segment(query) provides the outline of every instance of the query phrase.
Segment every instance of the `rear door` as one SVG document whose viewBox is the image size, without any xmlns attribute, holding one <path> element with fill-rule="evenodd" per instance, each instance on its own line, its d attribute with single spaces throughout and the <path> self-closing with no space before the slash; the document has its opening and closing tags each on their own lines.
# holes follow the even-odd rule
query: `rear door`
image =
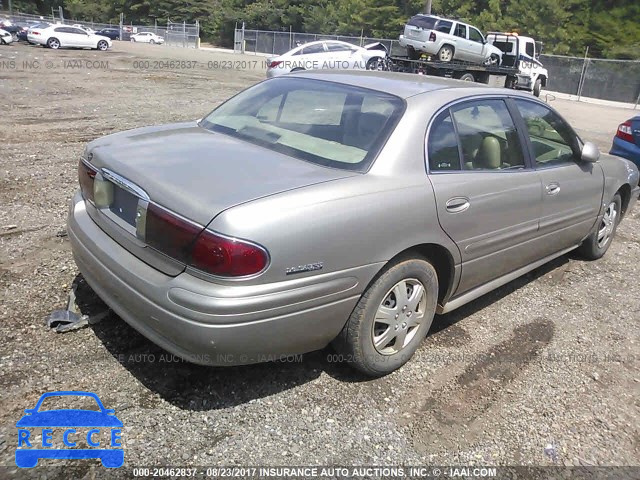
<svg viewBox="0 0 640 480">
<path fill-rule="evenodd" d="M 468 38 L 467 47 L 469 54 L 469 60 L 478 63 L 482 63 L 484 60 L 484 50 L 485 40 L 483 36 L 478 29 L 477 29 L 469 25 L 468 30 Z"/>
<path fill-rule="evenodd" d="M 522 118 L 527 136 L 526 140 L 542 185 L 543 198 L 540 225 L 541 244 L 545 245 L 547 255 L 578 244 L 590 233 L 601 209 L 604 184 L 604 174 L 599 164 L 580 161 L 580 141 L 570 126 L 555 112 L 541 103 L 519 98 L 513 101 Z"/>
<path fill-rule="evenodd" d="M 456 296 L 530 263 L 538 258 L 539 253 L 535 243 L 541 206 L 541 187 L 538 175 L 527 160 L 523 151 L 523 140 L 518 132 L 505 100 L 497 98 L 485 98 L 459 103 L 440 113 L 430 127 L 427 145 L 429 177 L 434 190 L 440 225 L 459 247 L 462 260 L 462 274 Z"/>
</svg>

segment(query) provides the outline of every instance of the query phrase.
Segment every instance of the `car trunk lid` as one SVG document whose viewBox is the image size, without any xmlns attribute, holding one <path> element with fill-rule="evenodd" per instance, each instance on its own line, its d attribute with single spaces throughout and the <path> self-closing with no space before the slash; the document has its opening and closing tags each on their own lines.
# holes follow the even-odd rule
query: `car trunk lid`
<svg viewBox="0 0 640 480">
<path fill-rule="evenodd" d="M 113 185 L 109 200 L 90 213 L 98 225 L 115 240 L 132 253 L 167 274 L 175 275 L 183 271 L 184 265 L 149 251 L 144 237 L 136 234 L 142 205 L 147 201 L 158 205 L 204 228 L 217 215 L 228 208 L 260 198 L 290 190 L 354 175 L 354 173 L 320 166 L 284 155 L 223 134 L 209 131 L 191 122 L 158 127 L 152 127 L 123 132 L 94 141 L 89 145 L 90 163 L 99 173 L 98 178 Z"/>
</svg>

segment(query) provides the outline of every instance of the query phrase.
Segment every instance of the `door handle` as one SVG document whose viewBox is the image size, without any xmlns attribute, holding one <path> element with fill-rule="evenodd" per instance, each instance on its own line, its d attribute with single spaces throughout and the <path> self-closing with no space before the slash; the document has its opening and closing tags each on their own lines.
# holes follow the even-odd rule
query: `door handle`
<svg viewBox="0 0 640 480">
<path fill-rule="evenodd" d="M 554 182 L 546 186 L 546 191 L 548 195 L 555 195 L 559 193 L 560 191 L 560 186 L 558 183 Z"/>
<path fill-rule="evenodd" d="M 468 198 L 464 197 L 455 197 L 450 199 L 446 203 L 446 210 L 451 213 L 458 213 L 462 212 L 466 210 L 470 207 L 470 203 Z"/>
</svg>

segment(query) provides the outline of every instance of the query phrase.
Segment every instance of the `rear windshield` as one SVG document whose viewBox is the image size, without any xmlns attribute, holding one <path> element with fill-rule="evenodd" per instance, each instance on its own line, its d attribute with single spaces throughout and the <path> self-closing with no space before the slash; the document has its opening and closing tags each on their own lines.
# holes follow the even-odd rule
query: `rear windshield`
<svg viewBox="0 0 640 480">
<path fill-rule="evenodd" d="M 299 159 L 323 165 L 347 170 L 366 171 L 396 125 L 404 110 L 404 102 L 398 97 L 377 91 L 312 79 L 287 77 L 268 80 L 246 90 L 224 103 L 205 118 L 200 125 L 204 128 L 238 138 Z"/>
<path fill-rule="evenodd" d="M 421 15 L 417 15 L 409 19 L 408 25 L 419 27 L 425 29 L 432 29 L 435 25 L 439 18 L 435 17 Z"/>
</svg>

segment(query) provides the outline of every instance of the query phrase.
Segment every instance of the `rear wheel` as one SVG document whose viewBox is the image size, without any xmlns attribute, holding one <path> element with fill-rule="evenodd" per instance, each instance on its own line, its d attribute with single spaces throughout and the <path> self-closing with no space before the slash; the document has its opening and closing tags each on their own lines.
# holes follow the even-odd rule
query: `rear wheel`
<svg viewBox="0 0 640 480">
<path fill-rule="evenodd" d="M 438 60 L 442 62 L 450 62 L 453 60 L 454 52 L 454 48 L 448 45 L 445 45 L 438 51 L 437 56 Z"/>
<path fill-rule="evenodd" d="M 410 46 L 408 46 L 407 49 L 407 56 L 412 60 L 418 60 L 420 57 L 420 52 L 417 51 L 414 47 Z"/>
<path fill-rule="evenodd" d="M 106 51 L 108 48 L 108 44 L 106 41 L 102 40 L 98 42 L 97 47 L 100 51 Z"/>
<path fill-rule="evenodd" d="M 50 38 L 49 38 L 46 45 L 50 48 L 55 49 L 61 48 L 60 47 L 60 43 L 58 39 L 54 37 Z"/>
<path fill-rule="evenodd" d="M 540 79 L 537 79 L 535 82 L 533 89 L 533 92 L 532 92 L 534 96 L 539 97 L 541 93 L 541 83 L 542 83 Z"/>
<path fill-rule="evenodd" d="M 399 368 L 411 358 L 428 332 L 434 317 L 438 291 L 438 279 L 433 265 L 422 259 L 414 258 L 399 261 L 388 268 L 363 294 L 342 331 L 334 341 L 333 346 L 353 367 L 370 376 L 383 376 Z"/>
<path fill-rule="evenodd" d="M 466 73 L 461 76 L 460 77 L 459 79 L 463 81 L 474 82 L 476 81 L 475 77 L 470 73 Z"/>
<path fill-rule="evenodd" d="M 584 257 L 591 260 L 595 260 L 601 258 L 607 251 L 612 241 L 621 217 L 621 196 L 617 192 L 606 208 L 603 217 L 596 227 L 594 231 L 586 238 L 578 249 L 578 252 Z"/>
</svg>

